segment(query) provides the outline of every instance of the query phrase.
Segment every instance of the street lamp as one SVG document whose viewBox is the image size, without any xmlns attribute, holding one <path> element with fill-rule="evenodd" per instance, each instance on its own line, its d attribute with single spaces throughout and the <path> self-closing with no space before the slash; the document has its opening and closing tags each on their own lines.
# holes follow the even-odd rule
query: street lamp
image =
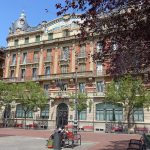
<svg viewBox="0 0 150 150">
<path fill-rule="evenodd" d="M 74 116 L 74 125 L 73 123 L 74 130 L 73 128 L 74 134 L 77 134 L 78 130 L 78 117 L 77 104 L 78 103 L 77 96 L 77 72 L 78 68 L 77 64 L 78 66 L 77 62 L 78 60 L 77 59 L 78 55 L 75 51 L 75 93 L 74 106 L 75 113 Z"/>
<path fill-rule="evenodd" d="M 75 71 L 75 94 L 74 107 L 75 111 L 74 124 L 74 134 L 77 134 L 78 126 L 78 118 L 77 105 L 77 101 L 78 103 L 77 98 L 77 66 L 76 64 Z"/>
</svg>

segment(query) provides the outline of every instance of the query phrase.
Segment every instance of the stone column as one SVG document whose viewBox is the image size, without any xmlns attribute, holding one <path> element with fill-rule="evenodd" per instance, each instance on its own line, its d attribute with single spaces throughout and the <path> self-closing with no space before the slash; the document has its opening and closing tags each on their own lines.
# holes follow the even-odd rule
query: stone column
<svg viewBox="0 0 150 150">
<path fill-rule="evenodd" d="M 4 78 L 8 78 L 9 77 L 9 73 L 10 61 L 10 53 L 8 53 L 6 57 L 5 64 L 5 73 Z"/>
<path fill-rule="evenodd" d="M 20 50 L 18 53 L 17 59 L 18 57 L 17 61 L 18 59 L 16 66 L 16 73 L 15 77 L 19 77 L 19 73 L 20 65 Z"/>
<path fill-rule="evenodd" d="M 94 48 L 94 43 L 92 42 L 91 41 L 90 46 L 90 71 L 93 71 L 94 70 L 94 66 L 93 59 L 91 56 L 92 54 L 93 56 Z"/>
<path fill-rule="evenodd" d="M 59 60 L 58 53 L 59 55 L 58 50 L 60 48 L 56 47 L 55 49 L 54 62 L 54 74 L 55 74 L 59 73 L 57 72 L 58 66 L 58 58 Z"/>
<path fill-rule="evenodd" d="M 43 48 L 40 49 L 39 64 L 39 75 L 43 74 L 42 73 L 42 69 L 43 59 Z"/>
</svg>

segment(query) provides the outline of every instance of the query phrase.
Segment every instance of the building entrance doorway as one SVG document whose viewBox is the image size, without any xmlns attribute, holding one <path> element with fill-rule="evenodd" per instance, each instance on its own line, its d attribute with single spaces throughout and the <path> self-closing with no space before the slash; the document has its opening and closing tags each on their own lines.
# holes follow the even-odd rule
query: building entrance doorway
<svg viewBox="0 0 150 150">
<path fill-rule="evenodd" d="M 68 124 L 68 108 L 67 104 L 63 103 L 62 103 L 58 105 L 57 109 L 57 113 L 56 116 L 57 114 L 56 119 L 56 125 L 58 129 L 60 127 L 61 128 Z"/>
</svg>

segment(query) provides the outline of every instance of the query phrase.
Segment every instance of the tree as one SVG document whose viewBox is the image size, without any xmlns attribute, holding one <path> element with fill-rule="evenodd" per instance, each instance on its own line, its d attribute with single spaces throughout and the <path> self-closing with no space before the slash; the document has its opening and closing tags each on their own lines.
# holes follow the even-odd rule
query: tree
<svg viewBox="0 0 150 150">
<path fill-rule="evenodd" d="M 27 115 L 29 112 L 36 111 L 35 109 L 40 108 L 42 109 L 48 101 L 48 99 L 44 91 L 40 86 L 39 84 L 31 81 L 22 83 L 17 83 L 14 85 L 15 93 L 15 99 L 17 103 L 21 104 L 23 111 L 24 111 L 25 125 L 26 127 L 26 121 Z"/>
<path fill-rule="evenodd" d="M 13 101 L 14 97 L 14 93 L 13 95 L 14 91 L 13 85 L 10 84 L 3 81 L 0 81 L 0 106 L 4 106 L 5 104 L 5 106 L 9 104 Z"/>
<path fill-rule="evenodd" d="M 78 115 L 84 110 L 88 108 L 88 107 L 92 107 L 91 106 L 87 104 L 88 98 L 87 94 L 85 93 L 77 93 L 77 107 Z M 70 105 L 72 109 L 74 109 L 75 103 L 73 102 L 71 102 Z M 73 93 L 71 96 L 70 94 L 70 99 L 75 99 L 76 97 Z"/>
<path fill-rule="evenodd" d="M 88 37 L 97 35 L 102 46 L 102 50 L 98 52 L 94 51 L 93 60 L 98 60 L 103 63 L 108 59 L 110 65 L 107 72 L 113 75 L 119 74 L 134 73 L 138 73 L 144 70 L 149 66 L 150 62 L 150 50 L 149 52 L 150 46 L 150 14 L 149 15 L 150 9 L 150 0 L 65 0 L 65 2 L 55 4 L 58 10 L 57 14 L 61 15 L 71 11 L 73 16 L 77 12 L 81 13 L 80 17 L 81 21 L 76 22 L 79 24 L 81 32 L 79 36 L 84 40 Z"/>
<path fill-rule="evenodd" d="M 106 86 L 106 101 L 110 102 L 114 104 L 122 104 L 124 108 L 125 112 L 125 117 L 128 124 L 128 129 L 131 128 L 131 124 L 133 121 L 133 115 L 135 110 L 142 107 L 147 107 L 148 109 L 149 105 L 150 91 L 147 90 L 143 85 L 141 80 L 136 77 L 136 78 L 129 75 L 126 76 L 118 78 L 118 80 L 112 80 L 111 83 Z"/>
</svg>

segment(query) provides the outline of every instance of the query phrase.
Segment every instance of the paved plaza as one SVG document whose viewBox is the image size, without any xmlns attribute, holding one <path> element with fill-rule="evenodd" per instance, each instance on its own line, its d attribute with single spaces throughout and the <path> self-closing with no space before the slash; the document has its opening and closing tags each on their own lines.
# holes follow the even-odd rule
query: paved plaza
<svg viewBox="0 0 150 150">
<path fill-rule="evenodd" d="M 47 139 L 48 139 L 50 134 L 52 134 L 52 131 L 48 130 L 31 130 L 33 129 L 27 130 L 23 129 L 5 128 L 0 128 L 0 150 L 50 150 L 46 147 Z M 134 134 L 115 134 L 113 133 L 109 134 L 94 132 L 96 133 L 90 132 L 80 132 L 80 133 L 82 137 L 82 144 L 81 146 L 77 146 L 73 149 L 76 150 L 126 150 L 128 146 L 128 143 L 131 138 L 138 139 L 142 136 Z M 71 148 L 65 148 L 62 150 L 71 150 Z"/>
</svg>

